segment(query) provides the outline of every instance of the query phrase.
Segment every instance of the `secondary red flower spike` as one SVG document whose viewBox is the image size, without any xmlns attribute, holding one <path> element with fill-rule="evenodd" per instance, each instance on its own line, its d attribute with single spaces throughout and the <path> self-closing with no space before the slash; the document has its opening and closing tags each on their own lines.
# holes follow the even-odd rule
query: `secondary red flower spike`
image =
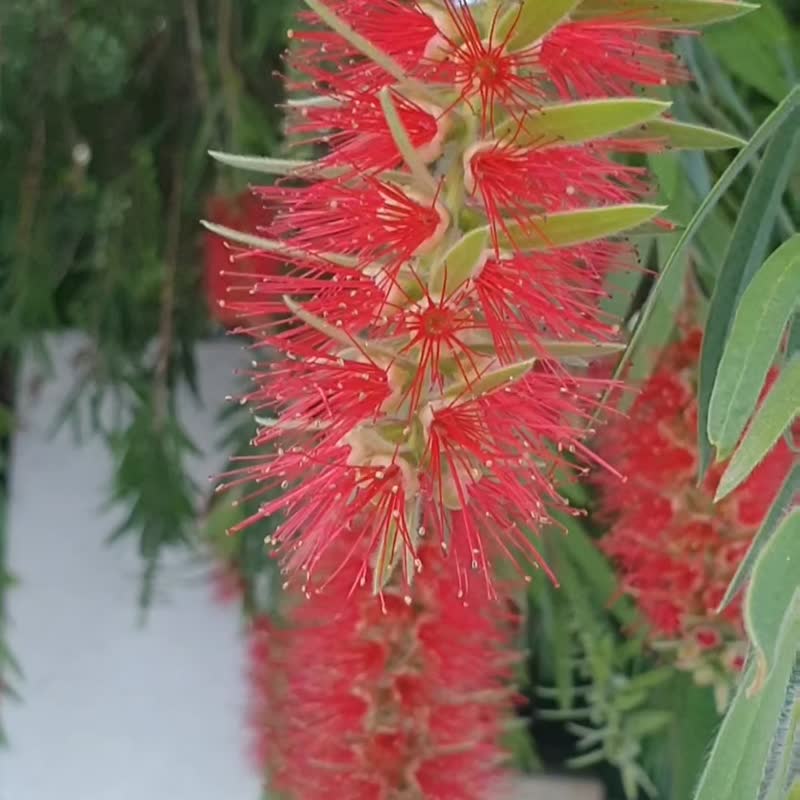
<svg viewBox="0 0 800 800">
<path fill-rule="evenodd" d="M 592 459 L 582 442 L 603 382 L 582 377 L 587 362 L 620 349 L 616 326 L 597 309 L 609 273 L 630 264 L 631 252 L 618 236 L 658 215 L 660 207 L 643 203 L 648 191 L 647 175 L 620 163 L 618 153 L 651 151 L 671 143 L 666 103 L 636 96 L 636 89 L 683 78 L 683 71 L 665 45 L 675 26 L 649 2 L 501 0 L 307 0 L 292 58 L 296 96 L 290 103 L 290 133 L 325 152 L 316 162 L 217 156 L 223 161 L 276 174 L 279 182 L 258 192 L 279 211 L 257 237 L 215 228 L 236 244 L 288 260 L 286 274 L 265 276 L 235 305 L 264 359 L 253 362 L 254 390 L 246 397 L 262 424 L 254 443 L 259 452 L 237 464 L 224 485 L 251 483 L 264 505 L 246 525 L 277 513 L 284 519 L 270 542 L 288 573 L 310 596 L 334 579 L 317 565 L 334 544 L 353 583 L 380 593 L 393 579 L 408 589 L 424 560 L 420 553 L 429 541 L 453 565 L 455 593 L 466 595 L 475 581 L 493 596 L 492 577 L 500 563 L 540 562 L 534 540 L 556 505 L 567 511 L 554 483 L 573 454 Z M 738 14 L 737 5 L 714 3 L 701 15 L 706 20 Z"/>
<path fill-rule="evenodd" d="M 635 598 L 650 627 L 653 644 L 672 653 L 678 666 L 693 672 L 698 682 L 715 686 L 722 706 L 733 675 L 743 665 L 746 643 L 738 598 L 719 615 L 715 612 L 752 540 L 790 470 L 793 456 L 783 439 L 743 485 L 716 506 L 712 501 L 725 464 L 713 467 L 700 487 L 696 486 L 698 455 L 696 446 L 697 410 L 695 387 L 701 335 L 696 329 L 666 350 L 657 369 L 637 397 L 627 418 L 618 417 L 600 433 L 597 450 L 629 479 L 624 483 L 598 475 L 602 487 L 601 510 L 613 523 L 601 546 L 619 564 L 621 588 Z"/>
<path fill-rule="evenodd" d="M 457 599 L 453 573 L 435 547 L 420 551 L 426 565 L 408 599 L 388 590 L 380 600 L 364 592 L 345 604 L 352 580 L 352 566 L 341 572 L 325 591 L 289 609 L 285 629 L 265 620 L 254 626 L 250 650 L 251 720 L 257 764 L 270 771 L 270 788 L 295 800 L 318 800 L 325 797 L 355 800 L 480 800 L 496 796 L 504 757 L 499 741 L 504 728 L 512 718 L 512 693 L 508 686 L 511 656 L 507 649 L 510 627 L 503 604 L 465 604 Z"/>
</svg>

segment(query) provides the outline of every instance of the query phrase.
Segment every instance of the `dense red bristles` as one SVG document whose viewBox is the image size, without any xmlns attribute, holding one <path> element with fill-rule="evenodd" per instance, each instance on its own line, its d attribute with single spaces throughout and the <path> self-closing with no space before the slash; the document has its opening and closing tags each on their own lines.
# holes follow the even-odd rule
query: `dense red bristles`
<svg viewBox="0 0 800 800">
<path fill-rule="evenodd" d="M 359 176 L 402 166 L 402 158 L 391 135 L 378 98 L 374 91 L 366 91 L 359 87 L 343 87 L 333 95 L 331 104 L 307 105 L 295 111 L 289 130 L 292 135 L 302 139 L 326 144 L 331 149 L 320 161 L 322 166 L 342 168 L 348 176 Z M 447 124 L 447 118 L 442 116 L 442 110 L 431 106 L 423 101 L 412 101 L 395 92 L 394 97 L 399 116 L 407 130 L 412 143 L 427 161 L 440 155 L 439 141 Z"/>
<path fill-rule="evenodd" d="M 334 253 L 355 257 L 361 266 L 366 267 L 380 259 L 385 259 L 385 270 L 392 273 L 413 256 L 434 242 L 441 228 L 446 228 L 448 223 L 447 213 L 434 196 L 426 198 L 413 196 L 399 185 L 380 180 L 369 175 L 353 180 L 333 180 L 319 181 L 303 187 L 270 187 L 258 189 L 258 193 L 281 210 L 270 227 L 270 233 L 294 246 L 318 253 Z"/>
<path fill-rule="evenodd" d="M 621 204 L 639 199 L 649 190 L 645 170 L 623 165 L 610 160 L 603 145 L 519 147 L 511 140 L 479 145 L 467 155 L 465 167 L 472 196 L 480 199 L 492 230 L 495 247 L 499 250 L 499 234 L 504 232 L 514 245 L 514 234 L 509 231 L 509 223 L 516 222 L 524 233 L 536 232 L 536 220 L 550 212 L 607 204 Z"/>
<path fill-rule="evenodd" d="M 606 242 L 595 242 L 586 245 L 541 251 L 527 255 L 516 254 L 488 260 L 474 284 L 486 326 L 491 333 L 497 353 L 505 362 L 520 357 L 526 346 L 539 356 L 545 356 L 543 340 L 613 341 L 617 335 L 616 320 L 597 309 L 605 291 L 604 282 L 609 276 L 630 268 L 636 259 L 629 246 Z"/>
<path fill-rule="evenodd" d="M 412 74 L 418 74 L 423 67 L 425 54 L 431 41 L 440 36 L 436 22 L 417 3 L 398 0 L 338 0 L 328 3 L 328 7 L 384 53 L 389 55 Z M 310 78 L 312 84 L 306 84 L 300 79 L 296 88 L 318 90 L 319 82 L 330 81 L 332 66 L 337 70 L 337 85 L 343 82 L 362 87 L 380 88 L 388 82 L 386 73 L 363 56 L 339 36 L 323 28 L 310 27 L 310 29 L 293 31 L 292 37 L 297 46 L 293 54 L 292 63 L 301 76 Z M 317 21 L 315 14 L 303 13 L 298 16 L 306 25 L 314 26 Z"/>
<path fill-rule="evenodd" d="M 561 98 L 597 98 L 612 95 L 632 95 L 642 86 L 660 86 L 687 81 L 690 75 L 680 64 L 675 54 L 663 48 L 667 33 L 657 32 L 637 20 L 633 11 L 591 20 L 570 22 L 557 26 L 541 43 L 540 62 Z"/>
<path fill-rule="evenodd" d="M 250 665 L 251 698 L 250 713 L 256 760 L 269 769 L 271 790 L 289 793 L 294 800 L 318 800 L 325 797 L 370 800 L 426 798 L 442 800 L 484 800 L 500 791 L 498 768 L 503 756 L 498 740 L 511 713 L 513 696 L 507 685 L 512 661 L 507 651 L 509 622 L 503 605 L 466 604 L 457 594 L 455 578 L 439 549 L 423 546 L 419 553 L 420 572 L 411 593 L 404 597 L 391 591 L 378 599 L 364 593 L 350 599 L 350 588 L 358 573 L 353 565 L 342 571 L 322 592 L 288 610 L 289 627 L 282 629 L 264 620 L 256 625 L 251 636 Z"/>
</svg>

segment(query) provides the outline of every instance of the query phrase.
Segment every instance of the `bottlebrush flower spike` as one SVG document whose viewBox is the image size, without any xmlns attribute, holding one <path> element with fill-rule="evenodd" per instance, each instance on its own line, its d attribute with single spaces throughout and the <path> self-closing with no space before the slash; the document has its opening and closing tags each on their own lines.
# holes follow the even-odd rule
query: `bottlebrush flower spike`
<svg viewBox="0 0 800 800">
<path fill-rule="evenodd" d="M 270 772 L 270 788 L 297 800 L 331 797 L 353 800 L 484 800 L 497 795 L 503 757 L 499 738 L 512 718 L 512 692 L 508 685 L 512 657 L 508 648 L 511 621 L 502 604 L 466 604 L 456 598 L 455 578 L 437 547 L 421 548 L 419 556 L 425 566 L 408 597 L 389 590 L 379 600 L 363 592 L 350 603 L 344 603 L 353 580 L 351 564 L 322 592 L 289 608 L 284 629 L 264 620 L 253 628 L 250 653 L 251 720 L 257 763 Z"/>
<path fill-rule="evenodd" d="M 648 152 L 669 144 L 669 134 L 642 137 L 641 125 L 658 120 L 669 104 L 631 96 L 634 87 L 683 78 L 673 54 L 660 48 L 671 33 L 656 3 L 629 0 L 610 10 L 600 0 L 535 0 L 468 2 L 464 0 L 307 0 L 302 30 L 293 33 L 297 99 L 290 101 L 290 133 L 326 149 L 313 163 L 219 155 L 221 160 L 281 176 L 276 186 L 258 191 L 282 210 L 257 236 L 215 228 L 234 243 L 287 258 L 288 273 L 259 280 L 238 310 L 247 317 L 256 350 L 278 354 L 252 364 L 253 391 L 245 398 L 265 422 L 253 442 L 260 451 L 238 463 L 223 485 L 254 483 L 252 498 L 270 498 L 245 525 L 277 513 L 284 518 L 269 544 L 310 596 L 336 577 L 317 566 L 333 545 L 356 589 L 365 584 L 380 593 L 394 576 L 408 586 L 414 577 L 420 549 L 429 541 L 450 557 L 458 593 L 466 595 L 476 578 L 492 596 L 492 575 L 501 563 L 540 562 L 534 539 L 556 505 L 566 510 L 553 481 L 572 453 L 592 459 L 582 442 L 603 382 L 585 377 L 585 362 L 619 349 L 616 326 L 597 310 L 605 279 L 631 260 L 631 250 L 617 237 L 653 218 L 662 209 L 642 202 L 649 190 L 645 174 L 615 161 L 616 152 Z M 692 9 L 717 8 L 699 0 Z M 599 46 L 610 58 L 594 58 Z"/>
<path fill-rule="evenodd" d="M 666 350 L 658 368 L 639 393 L 627 418 L 619 417 L 600 432 L 597 451 L 629 479 L 624 484 L 599 473 L 602 512 L 612 524 L 600 545 L 619 565 L 621 588 L 635 598 L 649 626 L 653 644 L 672 653 L 678 667 L 692 671 L 698 683 L 715 685 L 719 704 L 724 707 L 733 674 L 742 667 L 746 646 L 739 599 L 733 602 L 720 614 L 715 613 L 744 555 L 791 468 L 793 456 L 783 439 L 741 487 L 715 506 L 713 500 L 725 464 L 713 466 L 700 488 L 695 485 L 698 464 L 696 382 L 701 333 L 694 329 Z"/>
</svg>

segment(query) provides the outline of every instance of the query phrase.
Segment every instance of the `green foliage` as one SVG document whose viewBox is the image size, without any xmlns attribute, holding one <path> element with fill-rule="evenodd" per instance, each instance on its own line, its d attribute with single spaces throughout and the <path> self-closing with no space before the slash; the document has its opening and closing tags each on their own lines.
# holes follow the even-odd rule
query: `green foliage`
<svg viewBox="0 0 800 800">
<path fill-rule="evenodd" d="M 736 306 L 730 330 L 720 362 L 709 405 L 707 433 L 711 443 L 717 447 L 718 459 L 723 460 L 730 456 L 755 408 L 770 367 L 775 360 L 783 333 L 797 305 L 800 294 L 800 234 L 789 240 L 772 255 L 755 275 Z"/>
<path fill-rule="evenodd" d="M 735 308 L 738 300 L 766 255 L 786 187 L 794 165 L 793 155 L 800 152 L 800 137 L 796 134 L 800 123 L 800 112 L 794 112 L 780 124 L 767 147 L 745 197 L 716 281 L 704 333 L 700 364 L 700 378 L 698 390 L 700 414 L 698 432 L 701 461 L 700 473 L 704 475 L 710 459 L 711 445 L 708 436 L 708 408 L 731 319 L 730 309 Z"/>
<path fill-rule="evenodd" d="M 69 422 L 82 434 L 100 433 L 117 459 L 111 498 L 128 509 L 126 521 L 114 534 L 136 536 L 147 565 L 146 599 L 162 547 L 184 547 L 196 534 L 196 491 L 185 477 L 185 462 L 194 449 L 176 417 L 175 391 L 183 383 L 193 388 L 195 343 L 214 331 L 205 312 L 199 220 L 209 197 L 239 192 L 245 184 L 228 174 L 217 174 L 206 153 L 210 147 L 271 152 L 281 143 L 280 63 L 292 0 L 265 3 L 199 0 L 176 3 L 83 0 L 65 5 L 54 0 L 10 0 L 2 4 L 3 52 L 0 76 L 0 230 L 0 354 L 16 355 L 49 330 L 76 329 L 86 333 L 87 344 L 76 364 L 75 390 L 66 398 L 58 423 Z"/>
<path fill-rule="evenodd" d="M 766 517 L 760 527 L 747 553 L 730 584 L 720 607 L 723 608 L 728 605 L 743 587 L 750 576 L 754 565 L 761 552 L 774 534 L 783 519 L 792 509 L 800 496 L 800 464 L 795 464 L 778 493 Z"/>
<path fill-rule="evenodd" d="M 778 127 L 800 107 L 800 87 L 797 87 L 770 116 L 733 160 L 709 193 L 705 197 L 689 223 L 680 235 L 661 269 L 657 280 L 638 318 L 626 352 L 620 360 L 615 373 L 617 378 L 623 375 L 632 358 L 639 350 L 643 339 L 651 322 L 655 306 L 661 296 L 662 289 L 668 282 L 673 271 L 679 269 L 683 254 L 697 232 L 724 194 L 758 151 L 770 138 Z"/>
<path fill-rule="evenodd" d="M 783 431 L 794 448 L 789 430 L 797 414 L 796 355 L 800 340 L 797 318 L 798 286 L 779 290 L 765 272 L 759 296 L 742 309 L 740 304 L 761 272 L 765 256 L 783 240 L 790 240 L 773 258 L 793 252 L 793 235 L 800 212 L 797 127 L 800 110 L 800 87 L 796 86 L 798 32 L 787 24 L 776 3 L 766 3 L 765 18 L 755 13 L 736 25 L 723 26 L 709 34 L 710 48 L 693 41 L 681 45 L 697 81 L 696 89 L 682 92 L 674 104 L 681 117 L 718 125 L 749 140 L 729 164 L 713 154 L 685 153 L 679 172 L 663 159 L 652 160 L 670 204 L 668 215 L 685 223 L 681 233 L 639 241 L 640 248 L 659 275 L 649 292 L 641 292 L 644 307 L 629 309 L 633 338 L 617 372 L 635 381 L 645 377 L 659 348 L 667 342 L 681 308 L 687 267 L 697 279 L 696 284 L 711 301 L 707 312 L 699 402 L 701 418 L 700 441 L 704 472 L 710 459 L 711 443 L 721 444 L 721 456 L 729 455 L 750 423 L 721 486 L 720 497 L 748 475 Z M 757 675 L 754 657 L 724 724 L 699 787 L 697 800 L 781 800 L 797 790 L 797 681 L 792 672 L 798 652 L 797 608 L 792 605 L 798 586 L 797 556 L 783 536 L 785 552 L 772 561 L 767 577 L 753 574 L 755 563 L 770 563 L 767 555 L 798 501 L 796 467 L 784 486 L 728 592 L 728 601 L 753 573 L 748 593 L 748 609 L 765 608 L 748 632 L 758 641 L 757 629 L 772 630 L 772 660 L 758 692 L 748 696 L 747 689 Z M 679 800 L 688 797 L 698 775 L 698 760 L 713 729 L 713 714 L 703 718 L 704 742 L 691 738 L 689 729 L 683 728 L 675 759 L 667 760 L 660 740 L 657 755 L 646 760 L 663 794 Z M 750 420 L 770 365 L 779 366 L 778 381 L 756 415 Z M 764 322 L 760 337 L 752 324 L 742 322 L 735 338 L 732 330 L 737 314 L 756 316 Z M 709 408 L 720 367 L 726 374 L 717 393 L 714 423 L 710 423 Z M 765 309 L 768 294 L 782 307 L 775 313 Z M 689 749 L 694 749 L 694 763 L 683 769 Z M 742 180 L 749 165 L 753 168 L 753 181 Z M 742 54 L 754 52 L 756 66 Z M 741 407 L 733 418 L 726 412 Z M 700 204 L 694 211 L 692 194 Z"/>
<path fill-rule="evenodd" d="M 788 516 L 762 550 L 754 566 L 745 601 L 748 632 L 755 640 L 755 648 L 736 696 L 726 716 L 695 794 L 695 800 L 714 800 L 723 797 L 733 800 L 755 800 L 769 795 L 783 797 L 789 775 L 786 751 L 792 752 L 797 728 L 793 722 L 799 689 L 797 672 L 800 637 L 800 589 L 797 585 L 797 569 L 800 562 L 800 509 Z"/>
<path fill-rule="evenodd" d="M 617 580 L 612 568 L 597 549 L 586 529 L 573 519 L 562 519 L 566 532 L 562 538 L 553 530 L 545 541 L 544 554 L 562 583 L 557 590 L 542 580 L 534 582 L 531 593 L 534 620 L 541 650 L 534 646 L 540 664 L 538 672 L 552 684 L 537 687 L 537 696 L 544 705 L 535 712 L 538 719 L 563 721 L 575 742 L 576 754 L 565 762 L 575 770 L 609 763 L 619 772 L 626 798 L 637 798 L 640 790 L 653 797 L 658 791 L 642 764 L 648 743 L 664 733 L 672 723 L 672 711 L 657 699 L 674 675 L 672 669 L 655 667 L 644 656 L 642 639 L 631 633 L 641 622 L 630 600 L 617 594 Z"/>
</svg>

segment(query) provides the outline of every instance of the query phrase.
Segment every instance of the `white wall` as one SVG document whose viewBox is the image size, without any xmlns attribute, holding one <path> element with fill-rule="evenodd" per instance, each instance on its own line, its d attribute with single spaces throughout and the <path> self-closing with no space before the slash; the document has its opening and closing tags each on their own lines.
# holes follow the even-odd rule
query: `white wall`
<svg viewBox="0 0 800 800">
<path fill-rule="evenodd" d="M 36 393 L 33 370 L 26 368 L 19 399 L 22 427 L 14 441 L 9 525 L 11 569 L 22 581 L 10 596 L 11 644 L 25 671 L 21 704 L 3 703 L 2 711 L 10 741 L 10 751 L 0 753 L 0 800 L 257 800 L 260 782 L 245 757 L 243 651 L 236 608 L 222 608 L 212 602 L 208 589 L 184 560 L 168 567 L 159 585 L 164 589 L 144 626 L 140 626 L 136 606 L 140 565 L 132 541 L 108 547 L 103 540 L 121 517 L 98 512 L 107 497 L 110 458 L 96 440 L 77 446 L 68 427 L 52 440 L 45 433 L 71 385 L 68 365 L 78 340 L 60 341 L 53 360 L 58 373 Z M 195 408 L 192 400 L 183 404 L 186 424 L 200 446 L 209 451 L 216 435 L 213 415 L 233 383 L 231 374 L 238 360 L 237 349 L 226 342 L 205 346 L 200 354 L 200 379 L 209 410 Z M 191 466 L 199 483 L 221 466 L 212 453 Z"/>
</svg>

